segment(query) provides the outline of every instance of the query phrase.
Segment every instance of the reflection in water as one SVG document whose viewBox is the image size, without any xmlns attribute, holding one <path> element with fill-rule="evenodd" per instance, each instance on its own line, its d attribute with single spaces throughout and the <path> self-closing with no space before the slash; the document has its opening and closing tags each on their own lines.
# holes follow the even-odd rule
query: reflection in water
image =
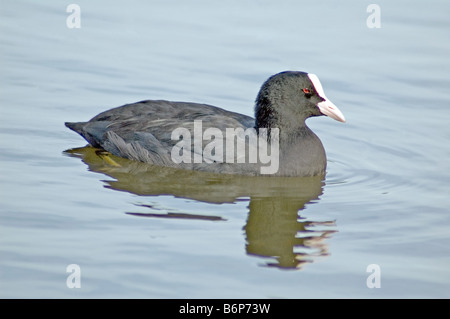
<svg viewBox="0 0 450 319">
<path fill-rule="evenodd" d="M 276 258 L 277 263 L 268 263 L 267 266 L 273 266 L 288 269 L 301 268 L 305 262 L 312 262 L 314 257 L 328 255 L 327 245 L 322 241 L 336 230 L 320 230 L 315 228 L 320 225 L 329 226 L 333 226 L 335 222 L 318 222 L 306 221 L 298 216 L 298 211 L 303 208 L 305 201 L 301 199 L 297 200 L 292 198 L 290 199 L 269 197 L 252 199 L 250 205 L 250 212 L 247 223 L 245 227 L 247 238 L 247 253 L 263 257 L 272 256 Z"/>
<path fill-rule="evenodd" d="M 243 197 L 250 197 L 249 214 L 245 230 L 247 242 L 246 250 L 248 254 L 271 259 L 265 265 L 286 269 L 299 269 L 307 262 L 312 262 L 316 257 L 328 255 L 328 249 L 324 239 L 336 231 L 334 222 L 317 222 L 305 220 L 299 216 L 299 210 L 304 209 L 306 203 L 317 200 L 322 193 L 323 177 L 296 178 L 292 177 L 253 177 L 199 172 L 154 166 L 117 157 L 98 149 L 89 146 L 65 151 L 67 155 L 80 158 L 86 163 L 91 171 L 102 173 L 114 178 L 116 180 L 105 182 L 108 188 L 144 196 L 171 195 L 182 198 L 187 198 L 208 203 L 233 203 Z M 134 216 L 147 217 L 211 220 L 214 221 L 224 221 L 223 217 L 180 213 L 181 212 L 156 213 L 152 206 L 139 204 L 150 209 L 152 213 L 126 213 Z"/>
</svg>

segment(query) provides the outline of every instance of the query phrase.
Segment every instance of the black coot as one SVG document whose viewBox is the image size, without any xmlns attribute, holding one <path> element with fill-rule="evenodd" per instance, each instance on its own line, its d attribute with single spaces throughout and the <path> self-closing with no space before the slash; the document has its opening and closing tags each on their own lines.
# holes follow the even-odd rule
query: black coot
<svg viewBox="0 0 450 319">
<path fill-rule="evenodd" d="M 287 71 L 272 76 L 263 84 L 256 99 L 255 110 L 255 119 L 247 116 L 204 104 L 150 100 L 125 105 L 102 112 L 87 122 L 66 122 L 66 126 L 83 136 L 92 146 L 103 149 L 117 156 L 158 165 L 210 172 L 246 175 L 293 176 L 310 176 L 324 174 L 326 167 L 326 154 L 320 139 L 306 126 L 305 121 L 308 117 L 326 115 L 338 121 L 345 122 L 344 117 L 337 107 L 327 99 L 319 80 L 316 75 L 303 72 Z"/>
</svg>

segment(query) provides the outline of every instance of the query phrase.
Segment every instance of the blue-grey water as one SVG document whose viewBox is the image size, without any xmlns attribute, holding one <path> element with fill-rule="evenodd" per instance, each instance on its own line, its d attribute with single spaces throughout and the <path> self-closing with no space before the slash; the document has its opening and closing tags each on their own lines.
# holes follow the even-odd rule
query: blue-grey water
<svg viewBox="0 0 450 319">
<path fill-rule="evenodd" d="M 450 298 L 450 130 L 450 3 L 445 1 L 378 1 L 379 19 L 364 1 L 189 1 L 75 1 L 80 9 L 80 28 L 70 28 L 78 19 L 66 10 L 70 2 L 18 0 L 0 2 L 0 298 Z M 116 159 L 121 166 L 115 166 L 86 145 L 81 137 L 64 127 L 64 121 L 84 121 L 109 108 L 146 99 L 161 99 L 207 103 L 252 116 L 257 89 L 270 75 L 286 70 L 300 70 L 318 74 L 328 98 L 346 115 L 346 125 L 325 117 L 307 120 L 322 141 L 329 157 L 326 179 L 255 179 L 224 177 L 159 169 Z M 66 272 L 70 264 L 78 265 L 79 273 Z M 378 265 L 373 272 L 367 266 Z M 68 287 L 79 282 L 79 288 Z"/>
</svg>

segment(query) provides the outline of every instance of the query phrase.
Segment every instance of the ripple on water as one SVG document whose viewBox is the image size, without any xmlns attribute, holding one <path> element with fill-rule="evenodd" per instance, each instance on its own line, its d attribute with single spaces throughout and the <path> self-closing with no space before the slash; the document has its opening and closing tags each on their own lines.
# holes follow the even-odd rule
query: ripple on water
<svg viewBox="0 0 450 319">
<path fill-rule="evenodd" d="M 413 181 L 409 178 L 380 169 L 364 167 L 356 167 L 356 165 L 351 165 L 347 162 L 333 160 L 328 162 L 328 171 L 325 182 L 327 188 L 333 188 L 332 194 L 337 196 L 340 202 L 359 203 L 370 203 L 381 200 L 379 195 L 389 195 L 402 193 L 403 194 L 414 190 L 418 187 L 417 183 Z"/>
</svg>

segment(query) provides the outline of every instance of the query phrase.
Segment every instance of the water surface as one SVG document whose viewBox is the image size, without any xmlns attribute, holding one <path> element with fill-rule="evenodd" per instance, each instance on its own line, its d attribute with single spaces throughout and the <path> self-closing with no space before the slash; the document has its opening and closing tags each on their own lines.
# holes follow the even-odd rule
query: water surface
<svg viewBox="0 0 450 319">
<path fill-rule="evenodd" d="M 81 29 L 68 29 L 66 3 L 20 0 L 0 4 L 0 297 L 5 298 L 318 298 L 362 297 L 367 298 L 450 298 L 449 124 L 450 82 L 449 3 L 433 0 L 425 7 L 418 1 L 377 2 L 381 9 L 381 28 L 367 28 L 367 4 L 357 1 L 308 3 L 300 1 L 286 1 L 282 4 L 266 1 L 212 3 L 204 1 L 171 3 L 162 1 L 136 2 L 76 1 L 81 9 Z M 207 103 L 252 116 L 254 99 L 262 82 L 271 75 L 284 70 L 300 70 L 318 74 L 327 95 L 346 115 L 346 125 L 321 116 L 307 121 L 323 142 L 329 159 L 326 178 L 245 178 L 174 171 L 117 159 L 121 167 L 113 166 L 93 149 L 84 147 L 86 142 L 63 126 L 65 121 L 84 121 L 109 108 L 145 99 L 161 99 Z M 68 289 L 66 266 L 77 263 L 81 270 L 81 288 Z M 373 263 L 381 268 L 381 288 L 368 288 L 366 268 Z"/>
</svg>

